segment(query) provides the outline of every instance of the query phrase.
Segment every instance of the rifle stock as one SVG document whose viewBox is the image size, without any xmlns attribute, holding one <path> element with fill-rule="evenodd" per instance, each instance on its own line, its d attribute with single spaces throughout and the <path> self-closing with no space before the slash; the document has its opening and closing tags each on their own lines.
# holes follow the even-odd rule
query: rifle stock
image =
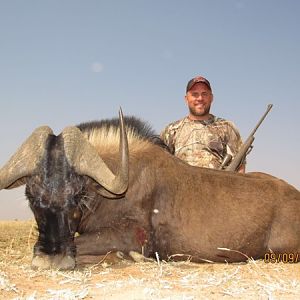
<svg viewBox="0 0 300 300">
<path fill-rule="evenodd" d="M 255 127 L 253 131 L 252 131 L 247 139 L 239 151 L 235 156 L 231 162 L 226 168 L 225 166 L 225 171 L 237 171 L 242 163 L 243 163 L 247 155 L 253 146 L 252 145 L 253 142 L 255 138 L 254 135 L 256 131 L 261 124 L 264 120 L 266 116 L 269 112 L 271 109 L 273 105 L 269 104 L 266 111 Z"/>
</svg>

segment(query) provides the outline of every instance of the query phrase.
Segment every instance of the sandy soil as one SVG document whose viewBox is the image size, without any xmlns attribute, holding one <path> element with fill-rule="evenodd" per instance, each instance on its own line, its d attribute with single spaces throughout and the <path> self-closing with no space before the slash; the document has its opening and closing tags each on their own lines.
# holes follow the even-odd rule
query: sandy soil
<svg viewBox="0 0 300 300">
<path fill-rule="evenodd" d="M 186 300 L 197 299 L 297 299 L 300 294 L 300 264 L 286 263 L 266 263 L 262 261 L 250 261 L 246 264 L 195 264 L 188 262 L 177 263 L 160 261 L 135 263 L 130 261 L 121 260 L 112 264 L 102 260 L 97 264 L 78 268 L 74 271 L 64 272 L 55 270 L 41 271 L 32 270 L 30 266 L 32 247 L 34 240 L 34 234 L 32 222 L 24 223 L 17 222 L 10 224 L 0 222 L 0 299 L 110 299 L 182 299 Z"/>
</svg>

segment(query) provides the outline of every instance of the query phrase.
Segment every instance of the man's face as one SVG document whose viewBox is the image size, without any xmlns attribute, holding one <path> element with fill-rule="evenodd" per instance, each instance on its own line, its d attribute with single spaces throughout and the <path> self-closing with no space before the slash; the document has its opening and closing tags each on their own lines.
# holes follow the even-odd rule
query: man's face
<svg viewBox="0 0 300 300">
<path fill-rule="evenodd" d="M 188 106 L 190 113 L 190 118 L 195 119 L 207 119 L 209 115 L 210 109 L 211 104 L 213 100 L 213 95 L 211 91 L 205 83 L 199 82 L 201 83 L 196 83 L 187 93 L 185 97 L 186 102 Z"/>
</svg>

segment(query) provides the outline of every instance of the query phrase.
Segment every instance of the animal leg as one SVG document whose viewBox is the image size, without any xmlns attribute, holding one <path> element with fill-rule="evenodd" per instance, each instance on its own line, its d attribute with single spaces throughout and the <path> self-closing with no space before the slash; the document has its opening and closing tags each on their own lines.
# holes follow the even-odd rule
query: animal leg
<svg viewBox="0 0 300 300">
<path fill-rule="evenodd" d="M 111 252 L 122 252 L 126 255 L 131 251 L 143 253 L 148 256 L 147 240 L 145 231 L 143 229 L 134 227 L 130 230 L 123 231 L 110 228 L 105 228 L 98 232 L 84 233 L 80 235 L 75 238 L 76 252 L 76 261 L 85 261 L 87 256 L 94 256 L 105 255 Z M 93 260 L 92 258 L 87 260 Z"/>
</svg>

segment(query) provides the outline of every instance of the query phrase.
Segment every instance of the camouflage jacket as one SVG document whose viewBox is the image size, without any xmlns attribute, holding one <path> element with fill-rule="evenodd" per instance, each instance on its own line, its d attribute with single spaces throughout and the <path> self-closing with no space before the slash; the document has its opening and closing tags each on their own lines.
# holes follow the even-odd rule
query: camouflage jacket
<svg viewBox="0 0 300 300">
<path fill-rule="evenodd" d="M 242 145 L 242 140 L 238 130 L 234 124 L 230 121 L 211 115 L 210 119 L 204 121 L 196 120 L 191 120 L 187 117 L 168 125 L 161 133 L 161 138 L 166 144 L 174 155 L 185 161 L 191 165 L 210 168 L 219 168 L 225 155 L 228 153 L 234 157 Z"/>
</svg>

